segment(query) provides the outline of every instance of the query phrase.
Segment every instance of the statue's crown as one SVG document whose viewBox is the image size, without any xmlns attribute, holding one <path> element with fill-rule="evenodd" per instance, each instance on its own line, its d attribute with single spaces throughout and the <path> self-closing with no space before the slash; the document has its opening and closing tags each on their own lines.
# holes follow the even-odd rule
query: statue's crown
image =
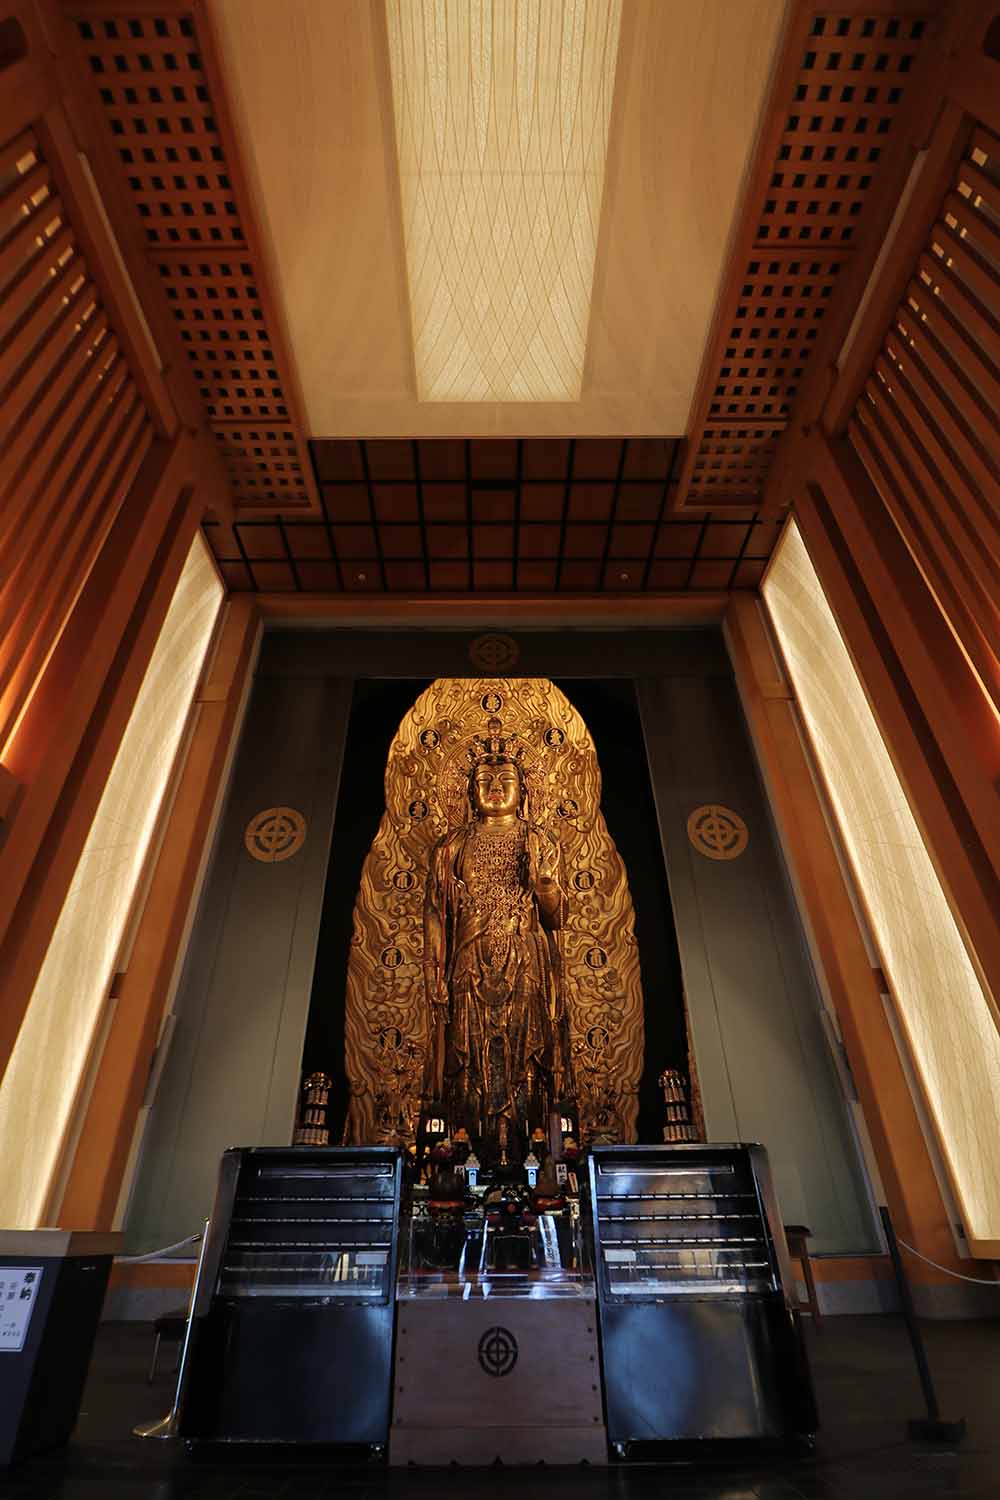
<svg viewBox="0 0 1000 1500">
<path fill-rule="evenodd" d="M 467 750 L 471 768 L 482 764 L 494 764 L 508 762 L 518 765 L 524 753 L 524 748 L 517 743 L 518 735 L 516 731 L 504 736 L 502 732 L 502 720 L 494 717 L 487 721 L 487 734 L 474 736 Z"/>
</svg>

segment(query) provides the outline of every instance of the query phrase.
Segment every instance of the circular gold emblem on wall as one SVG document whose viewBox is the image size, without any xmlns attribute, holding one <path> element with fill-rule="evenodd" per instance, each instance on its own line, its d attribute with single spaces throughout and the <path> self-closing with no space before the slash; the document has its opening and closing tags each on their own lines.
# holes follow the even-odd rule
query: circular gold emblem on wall
<svg viewBox="0 0 1000 1500">
<path fill-rule="evenodd" d="M 259 812 L 247 824 L 244 837 L 245 846 L 252 857 L 260 862 L 279 862 L 289 859 L 297 853 L 305 841 L 307 826 L 304 816 L 298 811 L 289 807 L 272 807 Z"/>
<path fill-rule="evenodd" d="M 749 839 L 747 826 L 741 817 L 733 810 L 721 805 L 710 804 L 698 807 L 688 817 L 687 830 L 690 841 L 696 850 L 706 857 L 716 860 L 729 860 L 737 858 L 746 849 Z"/>
<path fill-rule="evenodd" d="M 520 654 L 519 644 L 509 635 L 500 633 L 487 633 L 476 637 L 469 644 L 468 655 L 472 664 L 480 670 L 490 673 L 502 673 L 516 665 Z"/>
</svg>

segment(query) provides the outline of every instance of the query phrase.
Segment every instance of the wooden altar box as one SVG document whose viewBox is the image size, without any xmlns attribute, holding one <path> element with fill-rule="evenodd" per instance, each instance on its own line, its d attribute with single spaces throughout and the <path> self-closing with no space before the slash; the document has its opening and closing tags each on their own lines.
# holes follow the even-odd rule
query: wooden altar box
<svg viewBox="0 0 1000 1500">
<path fill-rule="evenodd" d="M 598 1348 L 596 1305 L 592 1298 L 523 1296 L 492 1298 L 426 1295 L 398 1301 L 393 1423 L 390 1438 L 390 1463 L 489 1465 L 498 1460 L 506 1464 L 606 1464 L 607 1454 Z"/>
</svg>

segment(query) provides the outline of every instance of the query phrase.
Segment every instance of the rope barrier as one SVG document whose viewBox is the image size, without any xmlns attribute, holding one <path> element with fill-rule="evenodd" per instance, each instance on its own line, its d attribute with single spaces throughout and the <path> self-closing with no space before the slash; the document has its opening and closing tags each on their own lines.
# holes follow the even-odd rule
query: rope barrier
<svg viewBox="0 0 1000 1500">
<path fill-rule="evenodd" d="M 155 1261 L 168 1256 L 174 1252 L 199 1242 L 202 1238 L 202 1232 L 198 1232 L 166 1247 L 137 1256 L 115 1256 L 115 1262 L 121 1264 L 137 1264 Z"/>
<path fill-rule="evenodd" d="M 897 1243 L 912 1255 L 931 1266 L 955 1278 L 972 1284 L 989 1286 L 1000 1289 L 1000 1280 L 975 1278 L 954 1271 L 936 1262 L 920 1252 L 897 1236 Z"/>
</svg>

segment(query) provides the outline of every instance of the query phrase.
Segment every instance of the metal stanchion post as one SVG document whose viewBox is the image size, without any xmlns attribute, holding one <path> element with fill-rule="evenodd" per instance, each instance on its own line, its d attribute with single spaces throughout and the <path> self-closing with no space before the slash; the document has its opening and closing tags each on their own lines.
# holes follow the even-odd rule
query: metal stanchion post
<svg viewBox="0 0 1000 1500">
<path fill-rule="evenodd" d="M 189 1352 L 194 1322 L 194 1313 L 209 1237 L 208 1233 L 210 1221 L 206 1220 L 203 1229 L 200 1252 L 193 1285 L 172 1408 L 166 1417 L 155 1422 L 139 1424 L 133 1428 L 134 1435 L 143 1438 L 167 1439 L 178 1436 L 180 1415 L 189 1362 Z"/>
<path fill-rule="evenodd" d="M 916 1440 L 958 1443 L 965 1434 L 966 1426 L 964 1418 L 953 1420 L 941 1419 L 936 1393 L 895 1233 L 887 1208 L 882 1205 L 879 1211 L 893 1267 L 902 1313 L 912 1348 L 927 1409 L 926 1418 L 910 1419 L 907 1424 L 910 1437 Z"/>
</svg>

